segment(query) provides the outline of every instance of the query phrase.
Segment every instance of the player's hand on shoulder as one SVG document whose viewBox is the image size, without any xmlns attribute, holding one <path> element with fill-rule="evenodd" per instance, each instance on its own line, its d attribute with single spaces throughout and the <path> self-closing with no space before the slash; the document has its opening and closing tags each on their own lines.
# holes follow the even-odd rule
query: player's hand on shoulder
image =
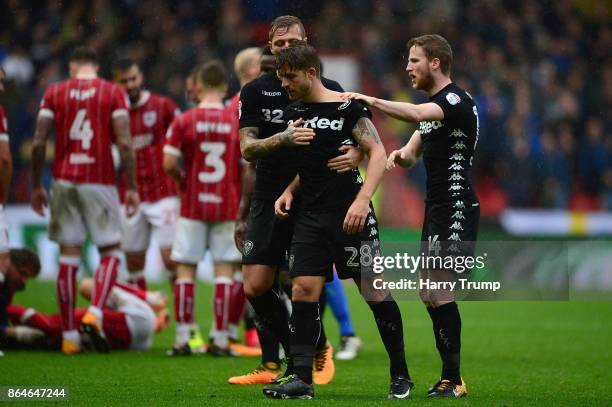
<svg viewBox="0 0 612 407">
<path fill-rule="evenodd" d="M 288 125 L 287 129 L 282 133 L 282 138 L 285 145 L 293 147 L 300 146 L 306 146 L 310 144 L 314 137 L 315 133 L 313 129 L 301 127 L 304 122 L 303 118 L 299 118 L 299 119 Z"/>
<path fill-rule="evenodd" d="M 347 212 L 343 224 L 343 230 L 348 234 L 355 234 L 359 233 L 364 229 L 365 223 L 369 210 L 369 206 L 370 202 L 368 199 L 362 198 L 359 195 L 354 201 Z"/>
<path fill-rule="evenodd" d="M 293 195 L 291 192 L 285 191 L 275 202 L 274 208 L 276 217 L 282 220 L 289 218 L 289 211 L 290 211 L 293 199 Z"/>
<path fill-rule="evenodd" d="M 358 93 L 356 92 L 345 92 L 340 95 L 340 96 L 342 100 L 358 100 L 369 106 L 372 106 L 375 102 L 376 98 Z"/>
<path fill-rule="evenodd" d="M 133 216 L 138 210 L 140 204 L 140 200 L 139 195 L 137 191 L 133 189 L 127 189 L 125 193 L 125 198 L 124 196 L 125 204 L 125 208 L 127 217 Z"/>
<path fill-rule="evenodd" d="M 246 233 L 247 228 L 247 224 L 246 220 L 244 220 L 238 219 L 235 224 L 234 237 L 235 244 L 237 248 L 241 253 L 243 249 L 244 240 Z"/>
<path fill-rule="evenodd" d="M 48 198 L 46 190 L 42 187 L 33 187 L 31 195 L 31 206 L 33 210 L 41 216 L 44 216 L 44 210 L 48 205 Z"/>
<path fill-rule="evenodd" d="M 359 163 L 363 160 L 364 156 L 363 151 L 357 147 L 347 145 L 343 145 L 338 149 L 345 154 L 343 154 L 333 158 L 328 161 L 328 169 L 336 171 L 339 173 L 347 172 L 352 170 L 358 167 Z"/>
</svg>

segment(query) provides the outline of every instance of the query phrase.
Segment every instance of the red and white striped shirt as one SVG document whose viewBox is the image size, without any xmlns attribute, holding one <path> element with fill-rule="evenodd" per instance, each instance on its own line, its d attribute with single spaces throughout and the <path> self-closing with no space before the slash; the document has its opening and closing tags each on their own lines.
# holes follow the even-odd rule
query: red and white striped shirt
<svg viewBox="0 0 612 407">
<path fill-rule="evenodd" d="M 7 116 L 5 111 L 2 105 L 0 105 L 0 142 L 9 142 L 8 129 L 8 125 Z M 5 198 L 3 195 L 3 188 L 0 187 L 0 206 L 4 203 Z"/>
<path fill-rule="evenodd" d="M 55 153 L 53 167 L 53 174 L 56 179 L 61 179 L 77 183 L 89 183 L 114 185 L 116 181 L 111 150 L 111 146 L 115 138 L 112 122 L 113 118 L 122 115 L 127 115 L 127 98 L 122 88 L 112 83 L 99 78 L 74 78 L 50 86 L 44 94 L 40 107 L 39 116 L 53 119 L 55 124 Z"/>
<path fill-rule="evenodd" d="M 140 100 L 129 108 L 132 143 L 136 158 L 136 175 L 140 200 L 144 202 L 154 202 L 169 196 L 176 196 L 178 192 L 176 185 L 172 179 L 164 173 L 162 164 L 163 160 L 163 148 L 166 131 L 176 116 L 180 115 L 180 111 L 174 101 L 169 98 L 143 90 Z M 124 196 L 127 183 L 126 175 L 122 174 L 120 181 L 120 197 Z"/>
<path fill-rule="evenodd" d="M 220 104 L 203 104 L 186 112 L 174 120 L 167 133 L 164 153 L 183 157 L 186 171 L 186 188 L 181 194 L 181 217 L 210 222 L 235 220 L 240 198 L 241 157 L 238 130 L 238 118 L 232 110 Z"/>
</svg>

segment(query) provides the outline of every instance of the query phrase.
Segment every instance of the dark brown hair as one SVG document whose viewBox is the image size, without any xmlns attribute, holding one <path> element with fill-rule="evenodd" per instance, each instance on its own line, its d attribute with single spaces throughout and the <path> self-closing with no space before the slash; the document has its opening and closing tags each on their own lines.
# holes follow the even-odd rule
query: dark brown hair
<svg viewBox="0 0 612 407">
<path fill-rule="evenodd" d="M 88 63 L 97 64 L 97 56 L 95 52 L 91 48 L 80 46 L 74 49 L 71 54 L 69 58 L 69 62 L 84 63 Z"/>
<path fill-rule="evenodd" d="M 414 46 L 419 46 L 423 49 L 428 60 L 430 61 L 435 58 L 439 58 L 441 72 L 446 76 L 450 75 L 453 56 L 452 50 L 450 45 L 446 39 L 440 35 L 436 34 L 430 34 L 412 38 L 406 44 L 409 51 Z"/>
<path fill-rule="evenodd" d="M 303 41 L 299 41 L 292 46 L 282 49 L 276 57 L 276 66 L 277 70 L 282 70 L 286 69 L 292 71 L 305 71 L 312 67 L 316 69 L 317 75 L 320 78 L 321 67 L 321 63 L 315 48 Z"/>
<path fill-rule="evenodd" d="M 299 26 L 300 33 L 304 39 L 306 35 L 304 27 L 302 21 L 298 17 L 289 15 L 280 16 L 273 20 L 269 32 L 269 39 L 271 42 L 274 35 L 278 29 L 283 29 L 287 30 L 291 27 L 295 25 Z"/>
<path fill-rule="evenodd" d="M 196 76 L 197 81 L 204 86 L 210 88 L 216 88 L 221 86 L 226 85 L 227 81 L 226 76 L 226 71 L 223 65 L 219 60 L 215 60 L 204 63 L 197 73 Z"/>
<path fill-rule="evenodd" d="M 25 268 L 29 270 L 32 274 L 32 276 L 38 276 L 41 267 L 39 258 L 37 254 L 33 251 L 29 249 L 10 249 L 10 260 L 13 265 L 18 269 Z"/>
</svg>

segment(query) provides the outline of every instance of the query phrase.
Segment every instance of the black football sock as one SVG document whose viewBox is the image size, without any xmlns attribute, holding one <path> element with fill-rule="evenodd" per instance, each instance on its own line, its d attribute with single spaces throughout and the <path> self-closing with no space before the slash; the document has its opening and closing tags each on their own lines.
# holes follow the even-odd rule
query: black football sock
<svg viewBox="0 0 612 407">
<path fill-rule="evenodd" d="M 293 308 L 290 322 L 291 356 L 294 366 L 294 371 L 297 376 L 306 383 L 311 384 L 312 380 L 313 358 L 315 349 L 315 345 L 320 334 L 321 327 L 318 302 L 292 302 Z"/>
<path fill-rule="evenodd" d="M 289 347 L 289 318 L 286 306 L 277 293 L 272 289 L 257 297 L 247 298 L 255 311 L 259 323 L 270 330 L 278 339 L 285 351 L 285 354 L 290 354 Z"/>
<path fill-rule="evenodd" d="M 325 304 L 325 300 L 320 300 L 318 304 L 319 304 L 319 316 L 321 327 L 320 334 L 317 341 L 315 349 L 317 350 L 315 351 L 320 351 L 325 349 L 327 343 L 327 339 L 323 323 L 323 312 Z"/>
<path fill-rule="evenodd" d="M 410 379 L 405 357 L 403 333 L 403 326 L 401 313 L 397 304 L 390 294 L 387 298 L 378 304 L 369 304 L 374 316 L 379 332 L 390 360 L 390 371 L 391 377 L 403 376 Z"/>
<path fill-rule="evenodd" d="M 275 363 L 280 366 L 279 352 L 279 348 L 280 344 L 278 340 L 274 334 L 267 328 L 260 323 L 257 323 L 256 327 L 257 331 L 262 352 L 262 356 L 261 360 L 263 364 L 270 362 Z"/>
<path fill-rule="evenodd" d="M 460 367 L 460 352 L 461 344 L 460 340 L 461 332 L 461 320 L 458 308 L 456 302 L 451 302 L 435 308 L 427 308 L 433 323 L 433 327 L 436 344 L 438 350 L 442 361 L 442 369 L 441 378 L 449 380 L 455 384 L 461 384 Z"/>
</svg>

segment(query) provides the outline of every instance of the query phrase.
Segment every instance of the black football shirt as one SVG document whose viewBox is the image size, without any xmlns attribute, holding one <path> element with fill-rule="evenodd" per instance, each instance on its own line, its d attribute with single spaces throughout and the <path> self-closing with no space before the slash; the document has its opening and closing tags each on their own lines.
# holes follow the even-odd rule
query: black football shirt
<svg viewBox="0 0 612 407">
<path fill-rule="evenodd" d="M 285 109 L 291 102 L 275 72 L 269 72 L 243 86 L 240 95 L 240 109 L 239 128 L 254 127 L 259 128 L 259 138 L 264 139 L 286 130 L 287 122 L 285 115 Z M 277 199 L 295 176 L 297 170 L 294 149 L 281 149 L 257 160 L 256 169 L 256 178 L 253 199 Z M 326 88 L 336 91 L 343 92 L 342 87 L 336 82 L 325 78 L 321 78 L 323 84 Z"/>
<path fill-rule="evenodd" d="M 363 182 L 358 169 L 342 173 L 328 169 L 327 163 L 330 159 L 343 154 L 339 149 L 343 145 L 358 145 L 351 132 L 360 118 L 371 118 L 371 113 L 368 108 L 356 101 L 346 102 L 309 103 L 297 102 L 289 105 L 286 110 L 286 117 L 289 123 L 300 118 L 304 119 L 303 127 L 312 128 L 315 132 L 314 138 L 310 145 L 296 148 L 295 153 L 297 168 L 300 178 L 300 193 L 301 197 L 300 210 L 306 210 L 316 212 L 322 212 L 348 209 L 358 193 Z"/>
<path fill-rule="evenodd" d="M 440 121 L 425 121 L 419 122 L 418 127 L 423 143 L 423 159 L 427 174 L 427 202 L 453 202 L 464 199 L 472 201 L 477 200 L 471 181 L 471 174 L 472 161 L 478 137 L 479 130 L 477 108 L 471 96 L 452 82 L 430 98 L 430 102 L 438 104 L 444 113 L 444 119 Z"/>
</svg>

